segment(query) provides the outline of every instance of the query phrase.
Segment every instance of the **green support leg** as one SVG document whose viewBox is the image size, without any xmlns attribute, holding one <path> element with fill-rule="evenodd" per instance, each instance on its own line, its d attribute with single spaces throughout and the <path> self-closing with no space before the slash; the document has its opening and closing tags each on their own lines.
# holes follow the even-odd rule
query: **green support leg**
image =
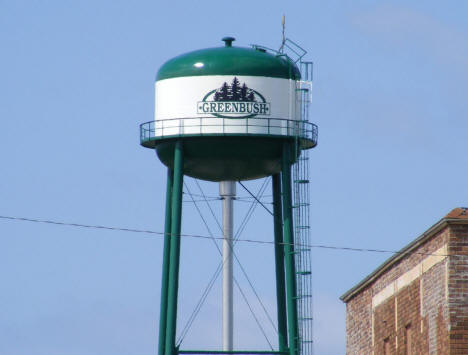
<svg viewBox="0 0 468 355">
<path fill-rule="evenodd" d="M 174 154 L 174 178 L 172 198 L 172 212 L 170 258 L 168 289 L 167 326 L 166 334 L 165 351 L 165 355 L 176 355 L 176 329 L 178 292 L 179 270 L 180 248 L 181 217 L 182 209 L 183 175 L 183 148 L 181 140 L 176 143 Z"/>
<path fill-rule="evenodd" d="M 288 350 L 287 329 L 286 304 L 284 255 L 282 216 L 281 189 L 281 178 L 279 173 L 272 176 L 273 203 L 274 224 L 275 258 L 276 282 L 277 310 L 278 332 L 279 351 L 284 352 Z"/>
<path fill-rule="evenodd" d="M 167 180 L 165 216 L 164 244 L 163 255 L 163 264 L 162 269 L 161 290 L 160 313 L 158 353 L 160 355 L 164 355 L 166 336 L 167 314 L 168 286 L 169 270 L 171 231 L 171 205 L 173 185 L 173 171 L 168 167 Z"/>
<path fill-rule="evenodd" d="M 298 325 L 297 302 L 296 279 L 296 272 L 294 256 L 294 241 L 292 208 L 291 164 L 292 158 L 291 145 L 286 141 L 283 145 L 282 162 L 282 171 L 283 209 L 283 226 L 284 244 L 286 279 L 287 301 L 287 312 L 289 335 L 289 345 L 290 355 L 299 355 L 298 340 Z"/>
</svg>

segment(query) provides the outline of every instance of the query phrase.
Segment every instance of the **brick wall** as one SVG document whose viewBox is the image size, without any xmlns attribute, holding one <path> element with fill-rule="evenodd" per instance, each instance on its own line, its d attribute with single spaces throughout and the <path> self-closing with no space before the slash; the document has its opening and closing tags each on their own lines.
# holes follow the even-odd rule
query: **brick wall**
<svg viewBox="0 0 468 355">
<path fill-rule="evenodd" d="M 374 339 L 374 346 L 369 349 L 370 352 L 373 347 L 375 355 L 385 354 L 385 348 L 395 349 L 397 345 L 396 342 L 395 315 L 395 297 L 391 297 L 376 308 L 373 315 L 374 319 L 373 335 Z"/>
<path fill-rule="evenodd" d="M 431 260 L 430 254 L 440 253 L 448 242 L 450 233 L 449 228 L 443 228 L 411 253 L 396 262 L 371 283 L 347 302 L 347 355 L 385 354 L 385 347 L 389 348 L 391 354 L 444 354 L 442 347 L 447 346 L 448 332 L 448 311 L 446 299 L 446 270 L 447 258 L 441 257 L 435 260 Z M 412 352 L 407 352 L 408 334 L 411 338 L 410 344 Z M 427 264 L 428 259 L 431 263 Z"/>
<path fill-rule="evenodd" d="M 353 329 L 352 333 L 347 331 L 347 337 L 346 341 L 348 354 L 370 354 L 370 350 L 372 346 L 372 295 L 370 289 L 366 289 L 357 297 L 351 302 L 347 303 L 346 324 L 346 329 Z"/>
<path fill-rule="evenodd" d="M 394 255 L 375 271 L 341 298 L 346 304 L 347 310 L 346 321 L 347 355 L 412 354 L 439 354 L 468 355 L 468 208 L 456 208 L 426 232 L 402 250 L 403 254 Z"/>
<path fill-rule="evenodd" d="M 430 353 L 427 320 L 422 314 L 421 309 L 421 280 L 416 280 L 396 294 L 385 301 L 374 309 L 374 342 L 373 353 L 377 355 L 381 354 L 385 354 L 385 342 L 389 342 L 389 349 L 392 354 L 426 354 Z"/>
<path fill-rule="evenodd" d="M 447 349 L 449 324 L 448 319 L 448 313 L 447 294 L 446 290 L 447 286 L 447 272 L 448 258 L 442 262 L 435 265 L 424 274 L 422 278 L 422 294 L 421 307 L 422 325 L 423 329 L 428 331 L 424 334 L 427 344 L 428 354 L 448 354 L 448 347 Z"/>
<path fill-rule="evenodd" d="M 468 354 L 468 225 L 452 225 L 451 229 L 449 247 L 449 253 L 458 255 L 450 257 L 448 265 L 448 298 L 450 326 L 449 343 L 450 353 L 455 355 Z"/>
</svg>

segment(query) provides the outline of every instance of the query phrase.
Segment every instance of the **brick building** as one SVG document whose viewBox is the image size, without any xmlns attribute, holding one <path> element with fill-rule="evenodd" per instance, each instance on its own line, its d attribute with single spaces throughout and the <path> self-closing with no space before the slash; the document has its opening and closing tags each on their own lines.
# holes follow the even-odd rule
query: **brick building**
<svg viewBox="0 0 468 355">
<path fill-rule="evenodd" d="M 468 354 L 468 208 L 456 208 L 412 242 L 386 261 L 372 273 L 340 298 L 346 303 L 346 347 L 348 355 L 409 354 Z"/>
</svg>

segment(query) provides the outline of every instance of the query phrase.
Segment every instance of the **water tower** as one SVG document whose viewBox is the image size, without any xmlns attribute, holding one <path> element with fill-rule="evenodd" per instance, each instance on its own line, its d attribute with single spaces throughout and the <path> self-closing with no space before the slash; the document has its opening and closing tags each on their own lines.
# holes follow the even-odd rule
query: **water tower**
<svg viewBox="0 0 468 355">
<path fill-rule="evenodd" d="M 308 328 L 303 322 L 310 318 L 310 288 L 307 280 L 311 270 L 305 270 L 307 256 L 310 251 L 302 245 L 308 243 L 308 201 L 307 150 L 317 145 L 317 127 L 307 119 L 311 90 L 312 63 L 303 61 L 304 51 L 292 41 L 284 40 L 279 52 L 259 45 L 248 48 L 233 46 L 234 37 L 225 37 L 223 46 L 190 52 L 169 60 L 158 70 L 155 86 L 155 120 L 140 125 L 141 145 L 156 151 L 158 157 L 168 169 L 159 338 L 159 355 L 202 353 L 219 354 L 247 353 L 252 354 L 268 353 L 298 355 L 310 353 L 307 336 Z M 203 180 L 219 182 L 223 206 L 223 350 L 218 352 L 182 350 L 176 346 L 176 334 L 183 182 L 184 175 Z M 236 195 L 236 181 L 258 179 L 272 175 L 275 255 L 277 305 L 278 351 L 234 351 L 232 343 L 233 322 L 232 295 L 233 199 Z M 295 55 L 287 55 L 286 48 L 290 48 Z"/>
</svg>

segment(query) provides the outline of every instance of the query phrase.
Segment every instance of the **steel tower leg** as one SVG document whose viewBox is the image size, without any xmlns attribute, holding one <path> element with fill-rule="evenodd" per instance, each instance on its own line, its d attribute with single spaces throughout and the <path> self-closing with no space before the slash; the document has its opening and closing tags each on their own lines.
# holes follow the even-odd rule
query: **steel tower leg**
<svg viewBox="0 0 468 355">
<path fill-rule="evenodd" d="M 290 355 L 299 355 L 298 342 L 298 322 L 297 305 L 296 272 L 294 254 L 294 241 L 292 209 L 292 188 L 291 179 L 292 151 L 290 143 L 286 142 L 283 144 L 282 161 L 282 175 L 283 201 L 283 223 L 284 245 L 285 261 L 286 279 L 287 301 L 287 312 L 289 335 L 289 349 Z"/>
<path fill-rule="evenodd" d="M 171 232 L 171 205 L 173 185 L 173 170 L 168 167 L 167 180 L 165 216 L 164 244 L 163 255 L 163 259 L 161 287 L 160 316 L 158 354 L 160 355 L 164 355 L 166 336 L 167 314 L 168 287 L 169 271 Z"/>
<path fill-rule="evenodd" d="M 285 282 L 284 247 L 283 242 L 281 189 L 281 177 L 279 173 L 272 176 L 273 203 L 274 225 L 275 257 L 276 283 L 277 309 L 278 335 L 279 351 L 287 351 L 288 346 L 287 333 L 286 301 Z"/>
<path fill-rule="evenodd" d="M 233 181 L 222 181 L 219 186 L 220 188 L 220 195 L 223 200 L 222 210 L 223 232 L 223 327 L 223 351 L 233 351 L 233 200 L 236 194 L 236 183 Z"/>
<path fill-rule="evenodd" d="M 165 350 L 165 355 L 174 355 L 177 353 L 176 346 L 176 334 L 177 312 L 179 273 L 180 247 L 181 217 L 182 209 L 183 175 L 183 148 L 182 143 L 179 139 L 176 144 L 174 154 L 174 178 L 172 195 L 171 218 L 171 231 L 170 258 L 168 288 L 167 323 Z"/>
</svg>

